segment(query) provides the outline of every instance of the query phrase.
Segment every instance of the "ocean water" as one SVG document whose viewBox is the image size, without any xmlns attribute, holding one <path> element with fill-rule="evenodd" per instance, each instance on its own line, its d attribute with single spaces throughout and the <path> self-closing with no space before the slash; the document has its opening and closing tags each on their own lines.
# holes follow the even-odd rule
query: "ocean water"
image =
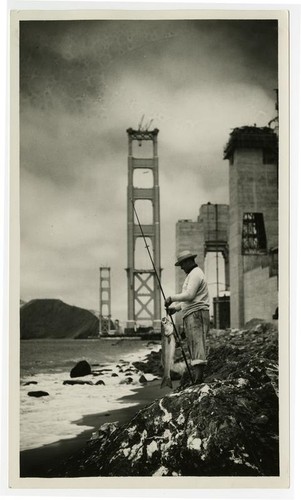
<svg viewBox="0 0 301 500">
<path fill-rule="evenodd" d="M 104 412 L 135 404 L 121 399 L 143 385 L 139 381 L 141 373 L 132 373 L 133 382 L 129 385 L 121 383 L 127 376 L 120 371 L 133 368 L 132 362 L 144 359 L 151 350 L 159 350 L 161 343 L 137 340 L 106 338 L 108 339 L 66 340 L 33 340 L 21 341 L 20 356 L 20 450 L 32 449 L 64 439 L 72 438 L 84 431 L 93 428 L 78 424 L 80 420 L 84 415 Z M 70 370 L 80 360 L 87 360 L 94 371 L 108 370 L 101 374 L 80 377 L 80 380 L 91 381 L 93 385 L 63 385 L 64 380 L 70 380 Z M 49 392 L 49 396 L 38 398 L 28 396 L 28 392 L 38 390 Z M 153 375 L 147 374 L 147 380 L 153 380 Z M 95 385 L 100 380 L 104 381 L 105 385 Z M 24 385 L 34 380 L 38 384 Z M 112 372 L 118 376 L 112 377 Z M 115 365 L 122 365 L 121 369 Z"/>
</svg>

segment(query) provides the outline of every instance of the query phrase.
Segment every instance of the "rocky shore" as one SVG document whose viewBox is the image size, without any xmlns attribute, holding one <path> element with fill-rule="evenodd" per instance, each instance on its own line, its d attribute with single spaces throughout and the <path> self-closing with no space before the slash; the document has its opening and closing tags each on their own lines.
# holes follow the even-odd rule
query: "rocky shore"
<svg viewBox="0 0 301 500">
<path fill-rule="evenodd" d="M 177 383 L 175 389 L 140 409 L 127 423 L 107 422 L 101 426 L 84 448 L 61 462 L 48 473 L 53 477 L 118 476 L 277 476 L 279 472 L 278 407 L 278 331 L 274 325 L 254 320 L 242 330 L 211 331 L 208 339 L 209 351 L 204 383 L 184 388 Z M 161 374 L 160 354 L 152 351 L 145 363 L 135 364 L 138 369 L 146 373 Z M 173 378 L 178 379 L 184 365 L 178 349 Z"/>
</svg>

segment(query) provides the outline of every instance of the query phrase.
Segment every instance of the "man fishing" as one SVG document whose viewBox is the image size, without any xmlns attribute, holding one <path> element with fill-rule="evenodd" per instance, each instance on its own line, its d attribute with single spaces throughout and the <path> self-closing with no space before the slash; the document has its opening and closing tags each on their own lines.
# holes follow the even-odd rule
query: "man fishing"
<svg viewBox="0 0 301 500">
<path fill-rule="evenodd" d="M 175 265 L 180 267 L 187 274 L 182 288 L 182 292 L 171 296 L 167 297 L 165 301 L 165 306 L 169 314 L 172 315 L 176 312 L 181 310 L 183 314 L 184 329 L 187 340 L 188 349 L 191 357 L 192 377 L 194 383 L 202 383 L 205 364 L 207 363 L 206 356 L 206 336 L 209 330 L 210 321 L 209 312 L 209 297 L 208 288 L 204 273 L 195 262 L 195 257 L 198 255 L 186 250 L 179 253 Z M 183 384 L 186 377 L 184 373 L 183 380 Z"/>
</svg>

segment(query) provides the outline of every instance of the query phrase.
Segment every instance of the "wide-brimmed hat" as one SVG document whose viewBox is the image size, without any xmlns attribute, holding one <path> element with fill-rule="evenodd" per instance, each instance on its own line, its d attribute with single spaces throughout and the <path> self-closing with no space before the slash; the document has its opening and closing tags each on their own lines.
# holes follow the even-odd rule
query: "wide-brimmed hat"
<svg viewBox="0 0 301 500">
<path fill-rule="evenodd" d="M 178 254 L 176 264 L 175 262 L 175 266 L 179 266 L 181 263 L 183 261 L 190 258 L 194 258 L 198 255 L 197 254 L 193 254 L 191 251 L 187 250 L 184 250 Z"/>
</svg>

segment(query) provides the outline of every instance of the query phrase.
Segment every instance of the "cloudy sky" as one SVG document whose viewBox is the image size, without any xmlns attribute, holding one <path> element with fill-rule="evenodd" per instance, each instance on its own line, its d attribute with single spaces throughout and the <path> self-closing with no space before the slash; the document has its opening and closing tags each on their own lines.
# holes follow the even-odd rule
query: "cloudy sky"
<svg viewBox="0 0 301 500">
<path fill-rule="evenodd" d="M 162 283 L 167 295 L 174 292 L 175 224 L 178 219 L 196 219 L 202 203 L 228 203 L 228 164 L 223 159 L 223 150 L 232 128 L 245 125 L 265 126 L 275 115 L 273 89 L 277 87 L 277 24 L 273 21 L 21 21 L 20 33 L 20 119 L 21 133 L 20 158 L 21 244 L 21 298 L 26 301 L 35 298 L 58 298 L 72 305 L 99 310 L 99 266 L 106 265 L 111 267 L 113 318 L 127 319 L 127 283 L 125 269 L 127 265 L 126 202 L 127 174 L 127 127 L 137 128 L 141 118 L 158 128 L 161 221 Z"/>
</svg>

